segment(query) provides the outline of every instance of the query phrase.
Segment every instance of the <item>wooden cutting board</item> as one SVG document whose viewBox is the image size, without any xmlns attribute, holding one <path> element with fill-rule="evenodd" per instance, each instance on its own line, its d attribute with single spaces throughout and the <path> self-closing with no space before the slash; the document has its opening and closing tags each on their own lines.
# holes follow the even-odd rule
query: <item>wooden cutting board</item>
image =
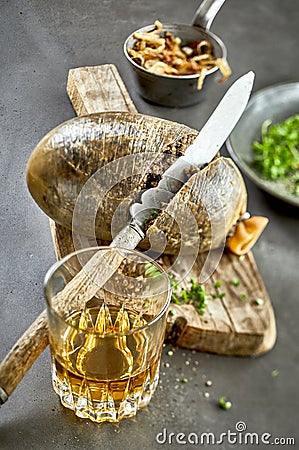
<svg viewBox="0 0 299 450">
<path fill-rule="evenodd" d="M 199 315 L 192 305 L 181 305 L 171 304 L 167 328 L 167 338 L 175 345 L 186 348 L 226 355 L 240 355 L 245 356 L 261 354 L 270 350 L 274 345 L 276 338 L 276 330 L 274 313 L 269 296 L 264 285 L 253 256 L 251 252 L 244 257 L 240 257 L 224 252 L 219 265 L 213 275 L 205 284 L 206 292 L 212 295 L 216 289 L 214 285 L 217 281 L 222 280 L 221 291 L 225 293 L 224 297 L 210 299 L 203 316 Z M 69 71 L 67 86 L 67 93 L 78 116 L 96 112 L 113 111 L 125 111 L 133 113 L 137 111 L 115 66 L 110 64 L 100 66 L 75 68 Z M 50 223 L 56 255 L 59 259 L 74 250 L 71 232 L 65 228 L 52 221 Z M 189 276 L 196 278 L 200 272 L 201 262 L 199 256 Z M 169 259 L 166 255 L 162 261 L 166 267 L 169 263 Z M 235 287 L 232 283 L 232 279 L 238 279 L 240 284 Z M 261 298 L 263 302 L 256 302 Z M 99 244 L 108 244 L 99 241 Z"/>
</svg>

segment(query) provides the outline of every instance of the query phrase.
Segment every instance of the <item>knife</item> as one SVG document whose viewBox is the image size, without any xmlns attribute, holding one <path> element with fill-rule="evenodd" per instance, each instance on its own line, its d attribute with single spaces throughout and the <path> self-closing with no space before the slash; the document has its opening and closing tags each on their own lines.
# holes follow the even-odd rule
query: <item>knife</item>
<svg viewBox="0 0 299 450">
<path fill-rule="evenodd" d="M 220 149 L 236 125 L 243 113 L 248 102 L 253 86 L 255 75 L 253 71 L 249 72 L 237 79 L 225 94 L 192 144 L 186 149 L 185 154 L 178 158 L 164 173 L 161 179 L 156 187 L 146 190 L 141 196 L 140 202 L 133 203 L 130 208 L 131 219 L 128 225 L 123 228 L 116 236 L 110 245 L 113 247 L 121 247 L 130 249 L 134 249 L 145 236 L 143 229 L 143 225 L 146 219 L 154 212 L 161 209 L 162 205 L 169 202 L 182 186 L 185 182 L 186 176 L 186 169 L 191 166 L 195 166 L 199 168 L 211 161 Z"/>
</svg>

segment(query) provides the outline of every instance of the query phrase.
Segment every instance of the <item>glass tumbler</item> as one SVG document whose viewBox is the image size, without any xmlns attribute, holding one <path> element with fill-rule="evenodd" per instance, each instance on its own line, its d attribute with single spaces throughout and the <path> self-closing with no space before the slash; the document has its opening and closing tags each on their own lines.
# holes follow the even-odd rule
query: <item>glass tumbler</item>
<svg viewBox="0 0 299 450">
<path fill-rule="evenodd" d="M 77 416 L 97 422 L 118 422 L 124 418 L 135 416 L 138 409 L 148 404 L 157 385 L 162 346 L 165 335 L 167 314 L 171 293 L 169 279 L 163 268 L 150 258 L 138 251 L 109 247 L 93 247 L 72 253 L 56 263 L 50 268 L 45 277 L 45 295 L 47 306 L 50 345 L 52 362 L 52 379 L 54 388 L 64 406 L 73 410 Z"/>
</svg>

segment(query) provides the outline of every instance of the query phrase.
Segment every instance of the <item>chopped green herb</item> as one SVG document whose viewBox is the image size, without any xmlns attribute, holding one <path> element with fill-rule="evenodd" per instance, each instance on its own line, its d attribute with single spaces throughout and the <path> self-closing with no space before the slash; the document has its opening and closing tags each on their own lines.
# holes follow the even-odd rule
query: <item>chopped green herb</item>
<svg viewBox="0 0 299 450">
<path fill-rule="evenodd" d="M 160 271 L 159 270 L 155 265 L 151 263 L 147 263 L 145 266 L 145 275 L 149 277 L 156 277 L 160 275 Z"/>
<path fill-rule="evenodd" d="M 279 375 L 279 371 L 276 369 L 274 369 L 271 373 L 272 376 L 275 377 Z"/>
<path fill-rule="evenodd" d="M 174 317 L 176 313 L 174 309 L 170 309 L 172 310 L 169 310 L 169 315 L 173 317 L 173 315 Z"/>
<path fill-rule="evenodd" d="M 176 293 L 172 292 L 172 294 L 171 301 L 176 304 L 180 305 L 182 304 L 182 300 L 178 297 Z"/>
<path fill-rule="evenodd" d="M 159 210 L 154 210 L 148 217 L 144 222 L 142 226 L 143 230 L 146 230 L 149 226 L 159 214 Z"/>
<path fill-rule="evenodd" d="M 213 286 L 216 288 L 218 288 L 222 286 L 222 280 L 217 280 L 219 281 L 215 282 Z"/>
<path fill-rule="evenodd" d="M 232 407 L 232 403 L 230 401 L 226 400 L 226 399 L 223 395 L 219 400 L 219 405 L 222 409 L 227 410 L 228 410 Z"/>
<path fill-rule="evenodd" d="M 281 179 L 286 185 L 289 191 L 295 195 L 299 195 L 299 114 L 290 117 L 282 122 L 272 125 L 271 121 L 267 120 L 263 123 L 261 131 L 261 142 L 257 141 L 253 142 L 252 148 L 256 156 L 252 163 L 267 180 L 274 180 Z"/>
<path fill-rule="evenodd" d="M 256 298 L 255 301 L 256 304 L 260 306 L 263 306 L 264 304 L 264 300 L 260 298 Z"/>
<path fill-rule="evenodd" d="M 222 293 L 217 293 L 212 295 L 213 298 L 215 299 L 219 298 L 220 299 L 224 298 L 226 295 L 226 293 L 224 292 Z"/>
<path fill-rule="evenodd" d="M 188 378 L 185 377 L 181 379 L 181 382 L 184 383 L 188 383 Z"/>
<path fill-rule="evenodd" d="M 170 276 L 170 282 L 173 290 L 172 295 L 172 302 L 179 305 L 184 304 L 192 304 L 200 315 L 203 315 L 207 303 L 210 296 L 206 294 L 205 289 L 203 285 L 197 283 L 195 279 L 192 278 L 190 281 L 191 287 L 186 289 L 184 288 L 180 290 L 178 288 L 178 284 L 172 276 Z"/>
<path fill-rule="evenodd" d="M 247 299 L 247 295 L 245 294 L 241 294 L 240 296 L 240 300 L 245 301 Z"/>
<path fill-rule="evenodd" d="M 226 294 L 224 291 L 223 293 L 219 292 L 219 289 L 222 285 L 222 280 L 217 280 L 213 285 L 216 291 L 213 295 L 212 293 L 212 297 L 215 299 L 219 298 L 220 299 L 224 298 L 226 295 Z"/>
<path fill-rule="evenodd" d="M 175 290 L 179 289 L 178 288 L 179 283 L 178 283 L 172 275 L 169 275 L 170 284 L 172 289 Z"/>
<path fill-rule="evenodd" d="M 290 177 L 290 181 L 294 187 L 293 194 L 299 196 L 299 172 L 297 172 Z"/>
<path fill-rule="evenodd" d="M 186 290 L 182 290 L 182 293 L 181 293 L 183 301 L 186 302 L 188 302 L 188 295 Z"/>
<path fill-rule="evenodd" d="M 230 282 L 230 284 L 234 286 L 238 286 L 240 285 L 240 281 L 236 278 L 233 278 Z"/>
</svg>

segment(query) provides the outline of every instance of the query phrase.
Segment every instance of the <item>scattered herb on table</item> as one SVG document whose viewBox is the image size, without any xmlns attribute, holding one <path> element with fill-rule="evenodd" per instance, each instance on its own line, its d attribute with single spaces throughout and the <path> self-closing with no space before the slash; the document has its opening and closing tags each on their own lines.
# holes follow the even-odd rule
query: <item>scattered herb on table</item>
<svg viewBox="0 0 299 450">
<path fill-rule="evenodd" d="M 219 289 L 223 284 L 222 280 L 217 280 L 213 285 L 216 292 L 210 295 L 206 292 L 204 285 L 200 284 L 193 278 L 190 279 L 189 287 L 185 288 L 179 288 L 179 283 L 173 275 L 169 275 L 170 284 L 172 289 L 172 293 L 171 302 L 179 305 L 186 304 L 192 304 L 195 308 L 198 314 L 204 315 L 208 300 L 212 298 L 217 299 L 222 299 L 226 296 L 226 292 L 220 292 Z M 159 276 L 159 272 L 155 265 L 148 263 L 146 268 L 145 275 L 151 277 Z M 175 313 L 174 309 L 169 312 L 173 316 Z"/>
<path fill-rule="evenodd" d="M 260 306 L 263 306 L 264 304 L 264 300 L 261 298 L 256 298 L 255 301 L 256 304 Z"/>
<path fill-rule="evenodd" d="M 224 292 L 220 293 L 216 293 L 211 296 L 215 299 L 219 298 L 217 299 L 221 299 L 225 297 L 226 295 L 226 293 Z"/>
<path fill-rule="evenodd" d="M 256 156 L 252 163 L 267 180 L 276 180 L 280 179 L 286 183 L 288 188 L 292 194 L 299 196 L 299 114 L 290 117 L 284 121 L 273 125 L 269 119 L 263 123 L 261 131 L 261 142 L 254 141 L 252 148 Z"/>
<path fill-rule="evenodd" d="M 204 286 L 200 284 L 198 284 L 194 278 L 191 278 L 190 283 L 190 287 L 186 289 L 185 288 L 179 289 L 179 284 L 176 280 L 173 275 L 169 275 L 170 284 L 172 289 L 172 294 L 171 301 L 176 304 L 180 305 L 185 304 L 192 304 L 200 315 L 203 315 L 205 308 L 210 297 L 206 292 Z M 149 262 L 146 266 L 145 275 L 149 277 L 155 277 L 160 275 L 160 273 L 156 266 Z M 170 310 L 171 315 L 175 314 L 175 310 Z"/>
<path fill-rule="evenodd" d="M 236 287 L 240 285 L 240 283 L 239 279 L 235 278 L 233 278 L 230 282 L 231 285 L 236 286 Z"/>
<path fill-rule="evenodd" d="M 175 313 L 176 314 L 174 309 L 170 309 L 172 310 L 169 310 L 169 315 L 173 317 L 174 315 L 175 317 Z"/>
<path fill-rule="evenodd" d="M 203 315 L 209 299 L 210 297 L 206 292 L 204 286 L 200 284 L 198 284 L 194 278 L 191 278 L 190 283 L 190 287 L 186 289 L 182 288 L 179 292 L 178 287 L 178 282 L 173 278 L 175 277 L 170 276 L 170 280 L 173 291 L 172 296 L 172 302 L 180 305 L 183 304 L 192 304 L 200 315 Z"/>
<path fill-rule="evenodd" d="M 220 292 L 219 289 L 222 285 L 222 280 L 217 280 L 213 285 L 216 291 L 216 293 L 212 294 L 212 297 L 215 299 L 223 299 L 226 295 L 226 293 L 224 292 Z"/>
<path fill-rule="evenodd" d="M 159 270 L 154 264 L 150 263 L 146 263 L 145 266 L 145 275 L 153 278 L 159 276 L 161 272 Z"/>
<path fill-rule="evenodd" d="M 232 407 L 232 403 L 230 401 L 226 400 L 226 399 L 223 395 L 219 400 L 219 405 L 222 409 L 227 410 L 228 410 Z"/>
<path fill-rule="evenodd" d="M 218 288 L 222 286 L 222 280 L 219 280 L 215 282 L 214 285 L 215 288 Z"/>
</svg>

